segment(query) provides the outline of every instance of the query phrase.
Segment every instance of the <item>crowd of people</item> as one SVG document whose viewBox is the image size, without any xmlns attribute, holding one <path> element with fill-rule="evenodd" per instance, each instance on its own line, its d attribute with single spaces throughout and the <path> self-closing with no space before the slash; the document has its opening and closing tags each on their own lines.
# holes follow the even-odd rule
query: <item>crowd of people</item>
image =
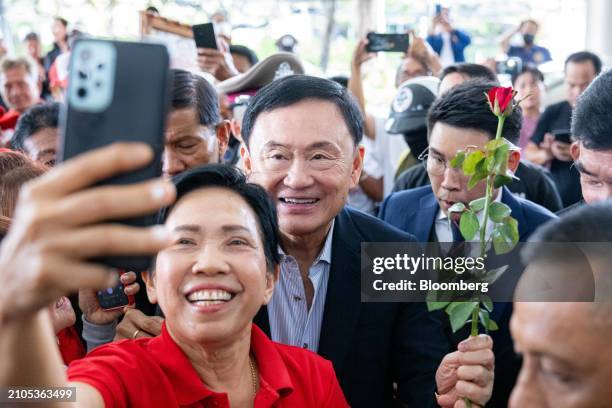
<svg viewBox="0 0 612 408">
<path fill-rule="evenodd" d="M 612 298 L 599 302 L 496 302 L 491 316 L 500 330 L 471 337 L 468 328 L 452 332 L 447 317 L 416 302 L 362 302 L 361 243 L 458 242 L 450 210 L 457 202 L 467 204 L 485 195 L 485 180 L 468 189 L 468 177 L 450 163 L 458 151 L 481 149 L 495 137 L 499 121 L 486 102 L 485 94 L 500 83 L 496 64 L 467 62 L 464 51 L 471 41 L 470 34 L 453 26 L 448 9 L 439 10 L 426 39 L 414 36 L 395 72 L 396 93 L 385 118 L 370 113 L 362 72 L 363 63 L 377 56 L 367 52 L 367 38 L 358 41 L 345 77 L 324 78 L 308 75 L 299 56 L 281 37 L 278 53 L 261 59 L 248 47 L 232 43 L 231 32 L 218 35 L 219 49 L 197 49 L 198 73 L 171 68 L 170 106 L 165 128 L 161 179 L 126 186 L 98 185 L 101 180 L 146 166 L 154 157 L 146 145 L 118 142 L 56 165 L 60 140 L 59 117 L 65 97 L 69 52 L 76 37 L 62 17 L 53 20 L 54 48 L 43 57 L 37 33 L 26 35 L 27 57 L 6 56 L 0 66 L 0 91 L 5 110 L 1 117 L 0 181 L 0 387 L 76 387 L 76 406 L 333 407 L 607 407 L 612 397 L 612 350 L 606 338 L 612 331 Z M 522 104 L 505 118 L 503 135 L 510 145 L 507 167 L 515 177 L 508 186 L 494 189 L 494 201 L 507 205 L 518 224 L 518 240 L 532 244 L 522 255 L 529 269 L 546 270 L 547 243 L 612 242 L 612 115 L 612 71 L 605 71 L 600 57 L 589 51 L 570 52 L 564 63 L 565 100 L 544 107 L 545 78 L 537 66 L 551 59 L 550 51 L 534 42 L 540 24 L 530 18 L 500 39 L 500 50 L 522 62 L 510 80 Z M 119 273 L 91 260 L 104 255 L 145 255 L 154 257 L 150 270 Z M 136 302 L 119 310 L 105 310 L 96 292 L 117 285 Z M 147 228 L 126 227 L 115 220 L 158 211 L 159 225 Z M 590 265 L 604 264 L 609 254 L 596 253 L 589 258 Z M 570 253 L 560 264 L 572 269 Z M 604 266 L 597 276 L 610 274 Z"/>
</svg>

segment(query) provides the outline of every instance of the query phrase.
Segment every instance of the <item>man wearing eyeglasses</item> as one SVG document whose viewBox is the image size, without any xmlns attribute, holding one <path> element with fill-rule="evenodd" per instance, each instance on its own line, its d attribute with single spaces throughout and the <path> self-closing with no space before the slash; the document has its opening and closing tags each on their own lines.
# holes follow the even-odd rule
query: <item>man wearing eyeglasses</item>
<svg viewBox="0 0 612 408">
<path fill-rule="evenodd" d="M 467 188 L 468 177 L 459 169 L 452 168 L 449 163 L 459 150 L 482 149 L 487 142 L 495 137 L 498 120 L 491 112 L 483 96 L 495 84 L 474 79 L 459 85 L 443 95 L 433 104 L 428 114 L 429 146 L 426 157 L 427 172 L 432 185 L 391 194 L 382 204 L 379 217 L 394 226 L 415 235 L 420 242 L 451 242 L 459 240 L 448 220 L 448 209 L 457 202 L 466 204 L 485 195 L 486 184 L 483 180 L 472 189 Z M 500 330 L 492 333 L 496 360 L 494 388 L 490 406 L 507 406 L 507 401 L 520 367 L 509 332 L 509 321 L 513 306 L 508 303 L 497 303 L 491 317 L 498 323 Z M 538 226 L 555 217 L 553 213 L 538 205 L 515 196 L 506 188 L 495 189 L 493 199 L 509 206 L 513 217 L 518 221 L 520 241 L 525 241 Z M 506 119 L 503 136 L 514 143 L 518 140 L 521 123 L 521 112 L 517 109 Z M 509 155 L 508 168 L 514 172 L 520 160 L 520 151 L 514 148 Z M 448 340 L 455 343 L 456 339 L 467 334 L 460 332 Z"/>
<path fill-rule="evenodd" d="M 572 133 L 576 139 L 569 150 L 576 168 L 580 174 L 580 181 L 583 200 L 561 211 L 557 215 L 562 215 L 572 210 L 576 207 L 605 200 L 612 198 L 612 121 L 609 114 L 609 107 L 612 102 L 612 71 L 607 71 L 596 78 L 579 99 L 575 111 L 572 122 Z"/>
</svg>

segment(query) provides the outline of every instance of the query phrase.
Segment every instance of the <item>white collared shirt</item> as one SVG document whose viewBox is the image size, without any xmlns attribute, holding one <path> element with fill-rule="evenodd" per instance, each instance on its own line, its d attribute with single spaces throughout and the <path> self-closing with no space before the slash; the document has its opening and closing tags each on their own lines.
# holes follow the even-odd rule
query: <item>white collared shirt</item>
<svg viewBox="0 0 612 408">
<path fill-rule="evenodd" d="M 452 230 L 450 228 L 448 216 L 440 208 L 435 223 L 435 232 L 439 242 L 453 242 Z M 487 225 L 487 232 L 486 239 L 489 240 L 495 223 L 489 218 Z M 499 189 L 497 196 L 492 202 L 501 202 L 503 191 L 503 189 Z M 480 211 L 477 215 L 480 224 L 484 217 L 484 211 Z M 470 242 L 479 242 L 481 237 L 477 234 Z"/>
</svg>

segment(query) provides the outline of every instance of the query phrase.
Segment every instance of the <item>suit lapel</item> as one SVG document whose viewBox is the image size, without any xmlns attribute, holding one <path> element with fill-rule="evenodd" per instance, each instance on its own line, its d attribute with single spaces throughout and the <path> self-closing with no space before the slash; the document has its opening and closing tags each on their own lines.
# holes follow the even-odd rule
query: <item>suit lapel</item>
<svg viewBox="0 0 612 408">
<path fill-rule="evenodd" d="M 503 187 L 503 192 L 501 201 L 505 204 L 509 206 L 511 210 L 511 216 L 515 218 L 518 223 L 519 237 L 519 241 L 523 241 L 527 236 L 529 232 L 529 228 L 526 221 L 524 214 L 523 209 L 520 203 L 506 187 Z"/>
<path fill-rule="evenodd" d="M 354 228 L 349 212 L 344 208 L 335 220 L 332 246 L 332 261 L 330 271 L 320 338 L 318 353 L 322 356 L 332 361 L 337 371 L 340 367 L 349 348 L 360 313 L 361 297 L 360 266 L 360 246 L 362 239 L 361 234 Z"/>
<path fill-rule="evenodd" d="M 410 221 L 414 224 L 412 229 L 408 228 L 406 231 L 415 235 L 419 242 L 428 242 L 434 225 L 436 216 L 439 210 L 439 205 L 432 191 L 419 199 L 419 208 Z"/>
</svg>

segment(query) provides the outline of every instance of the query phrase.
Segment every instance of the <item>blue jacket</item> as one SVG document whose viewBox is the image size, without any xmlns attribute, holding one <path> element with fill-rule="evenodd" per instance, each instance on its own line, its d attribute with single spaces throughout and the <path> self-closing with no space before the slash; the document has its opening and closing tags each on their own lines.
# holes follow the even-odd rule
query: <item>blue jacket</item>
<svg viewBox="0 0 612 408">
<path fill-rule="evenodd" d="M 455 29 L 451 31 L 451 45 L 454 57 L 456 63 L 461 62 L 465 62 L 464 49 L 471 43 L 471 39 L 469 35 L 464 31 Z M 437 54 L 440 55 L 443 45 L 443 38 L 441 34 L 435 35 L 428 35 L 426 40 Z"/>
<path fill-rule="evenodd" d="M 430 185 L 391 194 L 385 199 L 380 208 L 379 217 L 390 224 L 402 230 L 415 235 L 419 242 L 428 242 L 440 207 Z M 496 407 L 506 407 L 511 390 L 514 386 L 520 367 L 520 360 L 514 352 L 514 348 L 509 329 L 509 322 L 512 312 L 512 303 L 494 303 L 494 309 L 491 317 L 498 323 L 500 330 L 489 333 L 494 341 L 494 351 L 496 358 L 493 397 L 487 406 Z M 522 243 L 527 241 L 529 237 L 539 226 L 556 217 L 553 213 L 543 207 L 516 196 L 504 187 L 502 201 L 511 208 L 511 215 L 518 221 L 519 239 Z M 448 336 L 451 347 L 455 346 L 459 338 L 447 331 Z"/>
<path fill-rule="evenodd" d="M 397 401 L 393 401 L 394 383 L 397 384 L 397 398 L 409 407 L 436 407 L 434 396 L 435 386 L 435 373 L 440 362 L 449 349 L 440 320 L 421 303 L 361 303 L 361 279 L 360 252 L 361 242 L 415 242 L 415 237 L 390 226 L 376 218 L 356 210 L 346 207 L 335 218 L 332 246 L 332 259 L 324 310 L 318 354 L 332 361 L 337 377 L 349 404 L 353 407 L 396 407 Z M 263 307 L 253 321 L 269 335 L 270 327 L 267 310 Z"/>
</svg>

